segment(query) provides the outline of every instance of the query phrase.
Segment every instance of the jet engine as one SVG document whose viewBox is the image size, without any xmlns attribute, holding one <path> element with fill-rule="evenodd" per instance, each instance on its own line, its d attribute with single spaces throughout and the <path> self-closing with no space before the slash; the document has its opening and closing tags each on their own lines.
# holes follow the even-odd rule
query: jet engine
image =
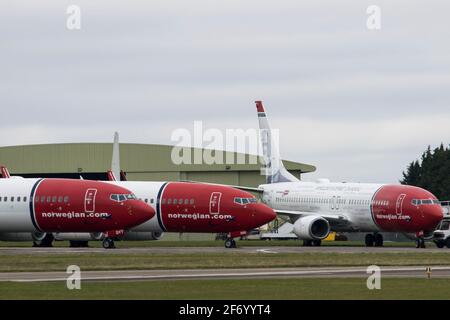
<svg viewBox="0 0 450 320">
<path fill-rule="evenodd" d="M 303 240 L 321 240 L 325 238 L 329 235 L 330 231 L 330 226 L 327 220 L 319 216 L 307 216 L 300 218 L 294 223 L 294 227 L 293 232 L 298 237 Z"/>
<path fill-rule="evenodd" d="M 61 241 L 65 240 L 74 241 L 88 241 L 99 240 L 103 240 L 104 236 L 104 233 L 100 232 L 95 232 L 97 233 L 56 233 L 54 234 L 55 240 Z"/>
</svg>

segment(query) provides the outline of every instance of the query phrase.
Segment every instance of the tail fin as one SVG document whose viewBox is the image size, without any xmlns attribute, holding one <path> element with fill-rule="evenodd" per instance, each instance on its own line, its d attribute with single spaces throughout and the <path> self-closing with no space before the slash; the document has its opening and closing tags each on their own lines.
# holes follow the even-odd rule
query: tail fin
<svg viewBox="0 0 450 320">
<path fill-rule="evenodd" d="M 10 178 L 10 174 L 8 170 L 5 166 L 0 166 L 1 176 L 1 178 L 6 179 Z"/>
<path fill-rule="evenodd" d="M 114 137 L 113 149 L 112 158 L 111 168 L 112 169 L 107 172 L 108 177 L 108 181 L 125 181 L 127 180 L 126 175 L 126 173 L 120 169 L 120 155 L 119 140 L 119 136 L 118 132 L 115 132 Z"/>
<path fill-rule="evenodd" d="M 261 142 L 263 150 L 263 155 L 266 166 L 266 182 L 270 184 L 271 183 L 288 182 L 295 182 L 299 180 L 285 169 L 279 154 L 278 143 L 274 137 L 263 106 L 262 101 L 255 101 L 256 105 L 259 123 Z"/>
<path fill-rule="evenodd" d="M 116 181 L 118 177 L 120 180 L 120 159 L 119 138 L 119 133 L 115 131 L 114 135 L 114 139 L 112 157 L 111 169 L 108 173 L 108 178 L 110 178 L 110 172 L 112 173 L 115 179 L 111 181 Z"/>
</svg>

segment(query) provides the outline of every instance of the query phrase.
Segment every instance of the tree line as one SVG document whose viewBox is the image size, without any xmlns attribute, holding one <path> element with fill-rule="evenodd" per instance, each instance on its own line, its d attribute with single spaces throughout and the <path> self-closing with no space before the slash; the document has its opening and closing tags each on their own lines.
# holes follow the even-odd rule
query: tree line
<svg viewBox="0 0 450 320">
<path fill-rule="evenodd" d="M 433 150 L 428 146 L 427 150 L 423 152 L 421 158 L 410 163 L 407 168 L 403 173 L 403 178 L 400 182 L 401 184 L 417 186 L 425 189 L 431 192 L 440 200 L 450 200 L 450 147 L 445 147 L 441 142 L 441 145 Z"/>
</svg>

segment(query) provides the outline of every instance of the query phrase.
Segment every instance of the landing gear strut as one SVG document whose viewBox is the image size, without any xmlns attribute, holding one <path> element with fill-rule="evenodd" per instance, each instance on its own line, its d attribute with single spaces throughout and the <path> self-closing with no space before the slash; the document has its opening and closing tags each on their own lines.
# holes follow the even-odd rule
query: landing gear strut
<svg viewBox="0 0 450 320">
<path fill-rule="evenodd" d="M 416 248 L 426 248 L 425 241 L 424 237 L 420 236 L 422 237 L 418 237 L 418 239 L 416 241 Z"/>
<path fill-rule="evenodd" d="M 108 249 L 116 248 L 115 247 L 114 240 L 111 238 L 108 237 L 104 239 L 102 243 L 103 247 L 103 248 Z"/>
<path fill-rule="evenodd" d="M 234 239 L 232 238 L 227 238 L 225 242 L 225 248 L 236 248 L 236 243 Z"/>
</svg>

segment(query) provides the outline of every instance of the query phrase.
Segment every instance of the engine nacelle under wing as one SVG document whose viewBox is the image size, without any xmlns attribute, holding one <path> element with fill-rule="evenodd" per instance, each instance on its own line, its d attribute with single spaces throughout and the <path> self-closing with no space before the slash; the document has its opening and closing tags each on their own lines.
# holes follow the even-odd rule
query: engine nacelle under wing
<svg viewBox="0 0 450 320">
<path fill-rule="evenodd" d="M 100 232 L 95 232 L 97 233 L 54 233 L 55 240 L 62 241 L 66 240 L 71 241 L 87 241 L 102 240 L 104 237 L 104 233 Z"/>
<path fill-rule="evenodd" d="M 321 240 L 325 238 L 329 235 L 330 231 L 330 226 L 327 220 L 319 216 L 312 215 L 310 216 L 305 216 L 300 218 L 295 221 L 293 231 L 294 234 L 301 239 L 306 240 Z"/>
</svg>

